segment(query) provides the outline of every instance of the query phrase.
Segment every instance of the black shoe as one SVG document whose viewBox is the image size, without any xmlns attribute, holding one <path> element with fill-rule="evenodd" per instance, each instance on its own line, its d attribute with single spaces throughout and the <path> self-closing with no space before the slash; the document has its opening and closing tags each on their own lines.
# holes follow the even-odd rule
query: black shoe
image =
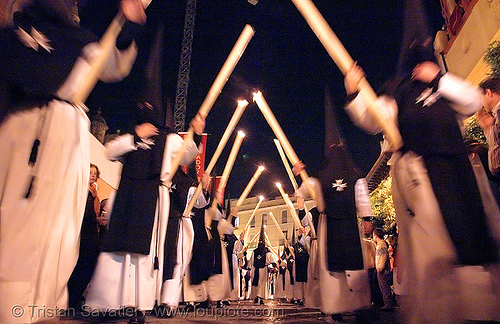
<svg viewBox="0 0 500 324">
<path fill-rule="evenodd" d="M 264 302 L 262 298 L 260 298 L 260 305 L 264 305 Z"/>
<path fill-rule="evenodd" d="M 343 320 L 343 318 L 341 314 L 331 314 L 331 319 L 335 321 L 342 322 Z"/>
<path fill-rule="evenodd" d="M 225 300 L 221 302 L 223 303 L 222 304 L 226 306 L 230 306 L 230 301 L 226 300 Z"/>
<path fill-rule="evenodd" d="M 302 300 L 298 300 L 297 303 L 298 306 L 304 306 L 304 302 Z"/>
<path fill-rule="evenodd" d="M 223 305 L 222 301 L 218 300 L 216 305 L 216 309 L 217 307 L 218 309 L 223 307 Z"/>
<path fill-rule="evenodd" d="M 145 314 L 141 311 L 136 311 L 134 315 L 129 319 L 129 323 L 132 324 L 140 324 L 145 323 Z"/>
<path fill-rule="evenodd" d="M 188 303 L 183 309 L 184 312 L 194 312 L 195 310 L 195 305 L 190 303 Z"/>
<path fill-rule="evenodd" d="M 256 297 L 254 300 L 255 305 L 256 304 L 259 303 L 259 297 Z"/>
<path fill-rule="evenodd" d="M 197 303 L 195 303 L 195 308 L 197 309 L 199 308 L 204 309 L 208 309 L 212 306 L 211 305 L 209 300 L 205 300 L 205 301 Z"/>
</svg>

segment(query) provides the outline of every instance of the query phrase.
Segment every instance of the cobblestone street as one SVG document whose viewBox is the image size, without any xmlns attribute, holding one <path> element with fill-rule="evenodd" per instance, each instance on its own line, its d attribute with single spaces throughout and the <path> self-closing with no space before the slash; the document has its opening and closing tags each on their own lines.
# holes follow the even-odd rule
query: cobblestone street
<svg viewBox="0 0 500 324">
<path fill-rule="evenodd" d="M 342 321 L 333 321 L 331 317 L 321 313 L 318 309 L 311 309 L 288 303 L 282 303 L 277 301 L 269 300 L 263 305 L 257 305 L 250 301 L 244 301 L 232 302 L 230 306 L 219 308 L 214 307 L 207 309 L 200 308 L 190 312 L 177 311 L 176 315 L 170 318 L 159 318 L 150 314 L 146 318 L 146 323 L 156 324 L 165 323 L 175 324 L 182 323 L 224 323 L 228 324 L 237 323 L 241 324 L 250 323 L 279 323 L 283 324 L 294 323 L 356 323 L 356 318 L 355 314 L 345 314 Z M 60 318 L 44 322 L 45 324 L 60 323 L 69 324 L 92 323 L 128 323 L 128 318 L 118 317 L 118 314 L 111 315 L 107 320 L 101 319 L 93 319 L 90 313 L 84 313 L 78 318 L 66 319 L 68 318 Z M 365 320 L 359 322 L 364 323 L 397 323 L 397 312 L 383 312 L 376 310 L 372 310 L 366 314 Z"/>
</svg>

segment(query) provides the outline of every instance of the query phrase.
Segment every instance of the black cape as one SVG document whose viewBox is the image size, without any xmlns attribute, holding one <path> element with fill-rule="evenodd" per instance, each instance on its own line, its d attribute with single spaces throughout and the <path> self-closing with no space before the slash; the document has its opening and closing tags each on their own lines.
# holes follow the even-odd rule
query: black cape
<svg viewBox="0 0 500 324">
<path fill-rule="evenodd" d="M 145 255 L 149 255 L 153 228 L 160 187 L 161 186 L 160 175 L 167 136 L 172 130 L 165 128 L 160 128 L 157 136 L 152 137 L 155 144 L 149 149 L 139 149 L 129 152 L 123 156 L 124 160 L 120 183 L 116 195 L 110 219 L 108 234 L 104 243 L 103 252 L 122 252 L 137 253 Z"/>
</svg>

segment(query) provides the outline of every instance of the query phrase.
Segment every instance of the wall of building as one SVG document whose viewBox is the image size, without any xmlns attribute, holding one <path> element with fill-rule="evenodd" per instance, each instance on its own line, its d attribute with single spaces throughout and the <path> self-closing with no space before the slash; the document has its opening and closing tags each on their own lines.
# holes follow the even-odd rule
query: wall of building
<svg viewBox="0 0 500 324">
<path fill-rule="evenodd" d="M 281 252 L 283 249 L 283 244 L 282 237 L 279 230 L 270 217 L 268 213 L 272 212 L 280 226 L 282 231 L 286 233 L 288 239 L 291 243 L 293 230 L 297 228 L 297 227 L 291 214 L 281 197 L 277 197 L 273 199 L 263 201 L 255 213 L 255 225 L 249 228 L 245 241 L 247 243 L 258 233 L 261 227 L 263 215 L 267 215 L 267 223 L 265 230 L 274 249 Z M 257 197 L 246 198 L 238 213 L 238 218 L 239 224 L 235 231 L 236 236 L 239 237 L 249 220 L 257 205 L 258 201 Z M 306 208 L 311 209 L 314 205 L 314 201 L 306 201 Z M 285 224 L 283 221 L 282 213 L 285 210 L 287 215 Z M 298 208 L 294 197 L 290 197 L 297 211 Z M 256 246 L 258 239 L 257 237 L 255 241 L 250 247 L 251 248 Z M 231 201 L 231 205 L 234 205 L 236 201 Z"/>
<path fill-rule="evenodd" d="M 500 39 L 500 0 L 480 0 L 474 5 L 473 9 L 450 48 L 444 56 L 449 71 L 465 78 L 474 84 L 478 84 L 488 73 L 488 69 L 482 60 L 483 55 L 488 46 L 492 41 Z"/>
</svg>

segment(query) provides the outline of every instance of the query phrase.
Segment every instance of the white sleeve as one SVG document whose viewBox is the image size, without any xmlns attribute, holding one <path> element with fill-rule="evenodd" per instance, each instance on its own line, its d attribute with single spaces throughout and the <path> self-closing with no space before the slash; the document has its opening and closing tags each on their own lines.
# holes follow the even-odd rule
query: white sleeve
<svg viewBox="0 0 500 324">
<path fill-rule="evenodd" d="M 266 264 L 268 265 L 272 263 L 277 261 L 277 258 L 275 256 L 272 252 L 268 252 L 267 254 L 266 252 Z"/>
<path fill-rule="evenodd" d="M 175 157 L 182 147 L 184 142 L 181 136 L 175 133 L 172 133 L 167 136 L 167 138 L 164 155 L 161 175 L 161 179 L 165 180 L 170 172 L 171 171 L 172 161 Z M 200 152 L 193 141 L 187 144 L 186 150 L 179 164 L 186 166 L 193 162 L 195 157 Z"/>
<path fill-rule="evenodd" d="M 317 179 L 313 177 L 309 177 L 305 182 L 304 180 L 303 182 L 299 188 L 295 191 L 295 195 L 304 199 L 305 200 L 311 198 L 309 191 L 306 186 L 306 182 L 307 182 L 307 186 L 309 186 L 316 194 L 317 195 L 316 200 L 316 205 L 317 209 L 321 212 L 324 212 L 325 205 L 323 197 L 323 193 L 322 189 L 321 184 L 318 179 Z"/>
<path fill-rule="evenodd" d="M 308 252 L 310 251 L 310 247 L 311 237 L 308 235 L 301 235 L 303 236 L 299 239 L 299 243 L 303 245 Z"/>
<path fill-rule="evenodd" d="M 196 201 L 194 205 L 194 207 L 198 208 L 202 208 L 208 205 L 210 201 L 209 197 L 208 200 L 203 193 L 202 191 L 198 196 Z M 188 191 L 187 204 L 189 204 L 189 203 L 193 197 L 197 187 L 192 186 L 194 187 L 190 187 Z"/>
<path fill-rule="evenodd" d="M 104 82 L 115 82 L 123 79 L 129 74 L 137 55 L 137 47 L 134 40 L 127 49 L 120 51 L 115 46 L 104 66 L 99 79 Z M 90 62 L 97 56 L 102 55 L 102 50 L 98 42 L 94 43 L 91 43 L 85 46 L 83 50 L 83 56 Z"/>
<path fill-rule="evenodd" d="M 454 75 L 450 73 L 446 73 L 440 78 L 437 93 L 443 97 L 451 101 L 453 109 L 460 114 L 466 116 L 470 116 L 476 112 L 481 106 L 481 95 L 479 89 L 460 77 Z"/>
<path fill-rule="evenodd" d="M 377 134 L 381 132 L 382 128 L 377 121 L 368 111 L 368 106 L 359 94 L 354 100 L 347 104 L 345 108 L 354 124 L 361 128 L 370 134 Z M 376 109 L 380 109 L 384 120 L 390 119 L 396 122 L 397 114 L 397 106 L 395 100 L 386 96 L 381 96 L 376 101 Z"/>
<path fill-rule="evenodd" d="M 369 191 L 367 183 L 366 178 L 361 178 L 356 181 L 355 188 L 355 199 L 358 215 L 361 217 L 372 216 L 373 214 L 371 207 L 371 204 L 369 198 Z"/>
<path fill-rule="evenodd" d="M 351 102 L 347 104 L 345 108 L 354 124 L 371 134 L 376 134 L 381 133 L 382 129 L 377 121 L 368 111 L 368 106 L 360 95 L 358 95 Z M 396 121 L 397 111 L 396 102 L 392 98 L 385 96 L 380 96 L 376 102 L 376 109 L 381 109 L 381 112 L 385 119 L 389 118 Z"/>
<path fill-rule="evenodd" d="M 108 158 L 111 160 L 116 160 L 120 157 L 129 152 L 133 151 L 137 149 L 136 145 L 134 141 L 134 136 L 131 134 L 124 134 L 114 139 L 106 144 L 107 149 L 106 153 Z"/>
</svg>

